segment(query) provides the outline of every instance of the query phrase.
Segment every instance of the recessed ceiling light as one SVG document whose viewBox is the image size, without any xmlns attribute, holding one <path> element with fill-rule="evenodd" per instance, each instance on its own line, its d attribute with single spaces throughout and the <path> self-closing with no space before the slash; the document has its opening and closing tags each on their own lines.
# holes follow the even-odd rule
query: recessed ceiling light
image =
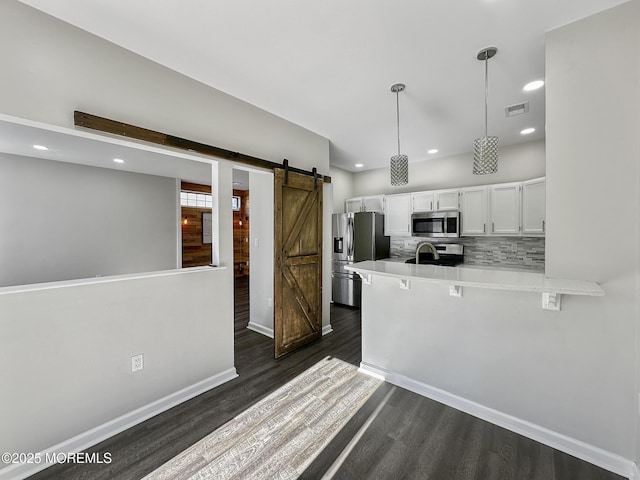
<svg viewBox="0 0 640 480">
<path fill-rule="evenodd" d="M 115 158 L 112 160 L 116 163 L 121 163 L 119 164 L 125 163 L 123 159 L 117 158 Z"/>
<path fill-rule="evenodd" d="M 438 149 L 434 149 L 436 148 L 428 150 L 427 154 L 428 153 L 429 154 L 433 154 L 438 153 Z"/>
<path fill-rule="evenodd" d="M 44 151 L 49 150 L 49 148 L 45 146 L 41 145 L 33 145 L 33 147 L 34 149 Z"/>
<path fill-rule="evenodd" d="M 526 128 L 520 132 L 522 135 L 526 135 L 535 132 L 535 128 Z"/>
<path fill-rule="evenodd" d="M 529 83 L 524 86 L 523 89 L 525 91 L 531 91 L 536 90 L 540 88 L 544 85 L 544 81 L 542 80 L 537 80 Z"/>
<path fill-rule="evenodd" d="M 364 165 L 361 163 L 359 163 L 354 165 L 356 166 L 354 167 L 358 168 L 362 168 Z"/>
</svg>

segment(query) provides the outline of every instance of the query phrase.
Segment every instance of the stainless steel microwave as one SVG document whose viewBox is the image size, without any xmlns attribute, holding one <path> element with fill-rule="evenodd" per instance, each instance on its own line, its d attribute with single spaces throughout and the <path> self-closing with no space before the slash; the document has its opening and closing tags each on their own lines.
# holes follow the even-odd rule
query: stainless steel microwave
<svg viewBox="0 0 640 480">
<path fill-rule="evenodd" d="M 460 215 L 459 211 L 438 211 L 436 212 L 425 212 L 412 214 L 411 221 L 411 230 L 412 236 L 437 237 L 460 237 Z"/>
</svg>

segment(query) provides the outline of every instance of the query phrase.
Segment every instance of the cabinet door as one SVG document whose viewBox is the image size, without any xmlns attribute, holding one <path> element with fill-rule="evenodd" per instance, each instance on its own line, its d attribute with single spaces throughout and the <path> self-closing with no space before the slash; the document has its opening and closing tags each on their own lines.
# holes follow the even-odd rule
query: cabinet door
<svg viewBox="0 0 640 480">
<path fill-rule="evenodd" d="M 523 182 L 522 187 L 522 231 L 523 235 L 544 235 L 545 231 L 545 209 L 546 191 L 545 178 Z"/>
<path fill-rule="evenodd" d="M 362 198 L 362 211 L 367 212 L 384 213 L 384 195 L 378 195 L 376 196 L 370 196 Z"/>
<path fill-rule="evenodd" d="M 461 235 L 466 236 L 487 235 L 488 212 L 487 201 L 487 186 L 481 186 L 460 190 L 460 211 Z"/>
<path fill-rule="evenodd" d="M 521 187 L 521 183 L 511 183 L 489 186 L 491 227 L 490 234 L 495 235 L 520 235 L 520 209 Z"/>
<path fill-rule="evenodd" d="M 412 194 L 412 212 L 428 212 L 434 210 L 434 192 L 417 192 Z"/>
<path fill-rule="evenodd" d="M 358 197 L 359 198 L 355 198 L 347 199 L 345 202 L 345 213 L 354 213 L 361 212 L 362 210 L 362 198 Z"/>
<path fill-rule="evenodd" d="M 390 195 L 385 197 L 385 208 L 384 225 L 385 235 L 390 236 L 410 236 L 411 194 L 400 194 L 398 195 Z"/>
<path fill-rule="evenodd" d="M 435 192 L 435 211 L 448 210 L 458 210 L 459 206 L 459 190 L 446 190 Z"/>
</svg>

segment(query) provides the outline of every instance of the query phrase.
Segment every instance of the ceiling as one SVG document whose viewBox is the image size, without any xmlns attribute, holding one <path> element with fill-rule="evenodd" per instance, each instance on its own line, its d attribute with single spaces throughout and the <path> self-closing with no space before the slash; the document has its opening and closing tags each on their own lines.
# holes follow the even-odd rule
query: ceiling
<svg viewBox="0 0 640 480">
<path fill-rule="evenodd" d="M 293 0 L 252 1 L 242 0 L 164 0 L 159 8 L 157 0 L 19 0 L 157 62 L 329 138 L 331 145 L 331 165 L 356 172 L 355 163 L 364 163 L 363 169 L 386 167 L 390 156 L 396 153 L 396 98 L 389 86 L 400 81 L 408 86 L 400 95 L 401 149 L 412 162 L 470 152 L 474 138 L 484 134 L 484 64 L 476 59 L 477 51 L 492 44 L 499 52 L 489 63 L 489 135 L 498 135 L 502 146 L 544 138 L 544 88 L 526 93 L 521 88 L 530 81 L 544 78 L 544 32 L 624 2 L 624 0 L 399 0 L 392 2 L 377 0 L 326 0 L 318 3 Z M 528 101 L 530 112 L 506 119 L 505 106 Z M 526 137 L 519 132 L 529 126 L 537 130 Z M 437 147 L 436 155 L 426 152 Z"/>
<path fill-rule="evenodd" d="M 118 170 L 175 178 L 194 183 L 212 185 L 211 158 L 191 152 L 187 153 L 166 148 L 149 145 L 143 142 L 138 143 L 107 135 L 80 131 L 68 131 L 62 128 L 56 130 L 17 122 L 15 119 L 0 118 L 0 152 L 17 155 Z M 249 186 L 249 172 L 233 168 L 233 189 L 247 190 Z M 47 146 L 47 150 L 36 150 L 33 145 Z M 114 162 L 115 158 L 123 160 L 123 164 Z"/>
</svg>

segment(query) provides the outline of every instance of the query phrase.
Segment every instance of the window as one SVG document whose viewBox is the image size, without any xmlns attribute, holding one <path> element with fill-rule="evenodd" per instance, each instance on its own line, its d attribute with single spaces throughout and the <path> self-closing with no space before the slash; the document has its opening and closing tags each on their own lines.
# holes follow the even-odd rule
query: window
<svg viewBox="0 0 640 480">
<path fill-rule="evenodd" d="M 181 206 L 203 208 L 212 208 L 212 195 L 210 194 L 198 193 L 185 191 L 181 191 L 180 198 L 180 202 Z"/>
</svg>

